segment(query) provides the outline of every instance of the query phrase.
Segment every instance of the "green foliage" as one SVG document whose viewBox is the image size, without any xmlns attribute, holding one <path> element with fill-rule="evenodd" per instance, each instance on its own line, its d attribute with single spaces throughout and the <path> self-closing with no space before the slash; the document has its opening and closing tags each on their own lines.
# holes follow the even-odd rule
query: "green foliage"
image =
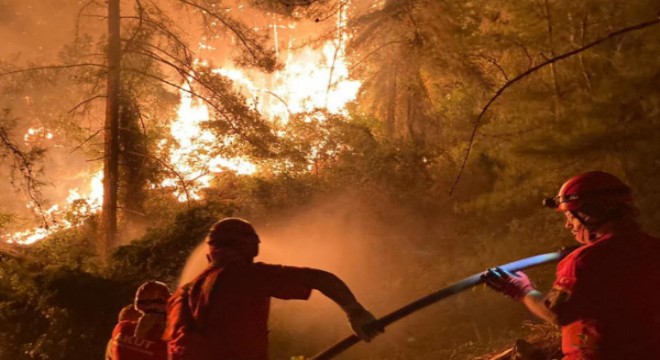
<svg viewBox="0 0 660 360">
<path fill-rule="evenodd" d="M 149 229 L 143 237 L 117 249 L 112 254 L 108 264 L 108 277 L 130 283 L 136 286 L 144 281 L 157 279 L 174 285 L 186 260 L 191 252 L 203 239 L 211 225 L 219 219 L 224 217 L 231 216 L 235 210 L 231 205 L 224 205 L 208 204 L 204 206 L 197 206 L 177 215 L 171 223 L 167 223 L 160 227 Z"/>
<path fill-rule="evenodd" d="M 29 259 L 33 264 L 46 268 L 64 266 L 86 272 L 97 272 L 99 268 L 98 264 L 95 244 L 94 242 L 96 229 L 94 218 L 86 224 L 57 232 L 48 237 L 48 241 L 41 241 L 31 246 L 25 247 L 21 249 L 21 255 Z"/>
<path fill-rule="evenodd" d="M 0 359 L 57 359 L 92 358 L 100 356 L 99 351 L 104 348 L 110 330 L 116 319 L 117 312 L 130 298 L 125 284 L 115 282 L 81 270 L 63 265 L 52 263 L 48 266 L 36 262 L 29 256 L 22 258 L 2 253 L 0 267 L 0 336 L 3 344 L 0 348 Z"/>
</svg>

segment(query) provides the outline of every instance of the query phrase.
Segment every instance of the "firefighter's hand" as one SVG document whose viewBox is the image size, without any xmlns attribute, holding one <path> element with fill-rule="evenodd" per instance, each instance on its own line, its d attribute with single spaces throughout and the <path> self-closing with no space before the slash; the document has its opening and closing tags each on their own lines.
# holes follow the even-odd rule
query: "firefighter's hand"
<svg viewBox="0 0 660 360">
<path fill-rule="evenodd" d="M 487 270 L 482 276 L 488 286 L 493 289 L 515 300 L 522 300 L 530 291 L 535 290 L 532 283 L 525 273 L 521 272 L 512 273 L 498 267 Z"/>
<path fill-rule="evenodd" d="M 345 308 L 352 328 L 356 335 L 362 340 L 369 343 L 374 337 L 384 332 L 384 328 L 380 325 L 378 323 L 375 317 L 361 305 L 356 303 Z"/>
</svg>

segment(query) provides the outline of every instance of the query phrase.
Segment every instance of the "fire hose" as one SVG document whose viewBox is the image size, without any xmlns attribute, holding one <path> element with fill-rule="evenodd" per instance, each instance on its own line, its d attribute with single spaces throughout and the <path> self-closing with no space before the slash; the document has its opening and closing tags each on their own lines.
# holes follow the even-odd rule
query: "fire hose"
<svg viewBox="0 0 660 360">
<path fill-rule="evenodd" d="M 416 300 L 376 320 L 376 325 L 383 328 L 415 312 L 441 300 L 457 294 L 484 282 L 482 278 L 483 271 L 465 278 L 453 284 Z M 538 255 L 516 261 L 499 266 L 501 268 L 510 272 L 515 272 L 520 271 L 545 264 L 560 261 L 577 247 L 571 247 L 555 252 Z M 331 359 L 348 349 L 352 346 L 360 342 L 360 338 L 353 334 L 340 341 L 318 354 L 308 360 L 326 360 Z"/>
</svg>

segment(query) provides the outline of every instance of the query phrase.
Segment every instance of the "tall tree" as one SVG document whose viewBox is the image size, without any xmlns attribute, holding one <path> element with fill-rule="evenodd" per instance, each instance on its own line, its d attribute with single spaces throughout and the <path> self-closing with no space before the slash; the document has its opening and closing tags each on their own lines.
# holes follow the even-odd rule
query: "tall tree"
<svg viewBox="0 0 660 360">
<path fill-rule="evenodd" d="M 99 248 L 102 260 L 107 258 L 109 251 L 116 242 L 117 232 L 117 206 L 119 179 L 119 124 L 121 89 L 121 61 L 120 0 L 108 0 L 108 49 L 107 54 L 108 58 L 105 126 L 104 127 L 104 150 L 103 183 L 104 193 L 101 217 L 101 235 L 102 241 Z"/>
<path fill-rule="evenodd" d="M 189 44 L 190 39 L 201 34 L 187 34 L 173 17 L 192 15 L 195 23 L 200 24 L 204 37 L 215 40 L 228 32 L 236 41 L 229 50 L 237 64 L 270 72 L 278 67 L 273 51 L 267 47 L 267 37 L 234 18 L 218 2 L 203 0 L 173 0 L 168 4 L 133 0 L 133 6 L 120 10 L 120 0 L 113 0 L 104 5 L 88 2 L 81 7 L 77 19 L 78 24 L 75 41 L 63 50 L 63 64 L 36 66 L 23 69 L 9 69 L 0 75 L 14 77 L 19 84 L 21 75 L 32 74 L 31 82 L 46 74 L 77 83 L 86 93 L 83 99 L 71 100 L 75 105 L 50 123 L 57 127 L 68 119 L 70 128 L 84 128 L 79 121 L 71 121 L 73 117 L 89 115 L 101 109 L 93 104 L 100 99 L 105 99 L 105 122 L 99 131 L 80 131 L 91 133 L 76 149 L 85 146 L 93 148 L 92 138 L 101 131 L 104 135 L 102 155 L 104 172 L 104 199 L 102 208 L 99 253 L 105 257 L 117 242 L 117 224 L 121 219 L 118 202 L 132 197 L 127 193 L 145 185 L 143 176 L 136 176 L 135 165 L 148 160 L 165 173 L 175 172 L 167 159 L 155 154 L 161 141 L 134 147 L 136 138 L 143 140 L 160 138 L 172 142 L 167 133 L 153 129 L 167 129 L 167 122 L 160 117 L 167 116 L 163 104 L 176 100 L 178 93 L 183 92 L 206 104 L 210 110 L 209 127 L 220 136 L 234 138 L 232 148 L 219 141 L 210 151 L 214 154 L 230 151 L 252 152 L 264 155 L 272 154 L 270 143 L 274 138 L 268 125 L 233 87 L 231 80 L 213 71 L 212 66 L 196 63 L 199 56 Z M 92 13 L 95 9 L 107 9 L 107 25 L 104 36 L 92 28 L 87 33 L 81 23 L 86 16 L 97 16 Z M 141 124 L 143 134 L 135 138 L 137 114 L 148 114 L 152 124 L 151 136 L 147 136 L 145 124 Z M 95 51 L 94 38 L 103 39 L 107 37 L 100 51 Z M 179 186 L 185 189 L 187 180 L 179 175 Z M 118 196 L 121 186 L 127 187 L 123 199 Z M 127 209 L 134 210 L 140 204 L 130 204 Z M 105 93 L 99 84 L 106 80 Z"/>
</svg>

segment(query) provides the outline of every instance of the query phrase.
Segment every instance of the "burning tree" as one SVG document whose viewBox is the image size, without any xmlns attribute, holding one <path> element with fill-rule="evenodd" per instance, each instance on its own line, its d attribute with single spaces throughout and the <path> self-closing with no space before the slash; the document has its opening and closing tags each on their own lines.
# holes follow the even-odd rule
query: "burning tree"
<svg viewBox="0 0 660 360">
<path fill-rule="evenodd" d="M 163 105 L 162 96 L 167 94 L 168 88 L 185 93 L 208 106 L 214 127 L 219 132 L 246 144 L 244 150 L 252 149 L 264 154 L 270 153 L 272 135 L 268 126 L 258 113 L 247 105 L 244 98 L 233 89 L 231 81 L 216 72 L 208 65 L 199 63 L 196 53 L 188 44 L 190 40 L 172 18 L 185 12 L 197 18 L 206 38 L 213 39 L 229 33 L 236 44 L 231 50 L 238 65 L 270 72 L 278 68 L 274 52 L 266 47 L 267 36 L 258 33 L 229 14 L 227 7 L 212 1 L 171 1 L 169 5 L 135 0 L 122 14 L 119 0 L 114 0 L 105 5 L 90 1 L 81 8 L 77 18 L 79 28 L 85 16 L 98 17 L 96 11 L 106 9 L 108 16 L 100 16 L 107 21 L 107 44 L 99 43 L 100 52 L 95 53 L 91 36 L 78 34 L 62 64 L 17 69 L 4 72 L 2 76 L 12 76 L 17 83 L 35 79 L 46 70 L 64 76 L 68 73 L 87 89 L 86 97 L 67 112 L 70 116 L 89 114 L 100 109 L 93 103 L 105 98 L 105 126 L 83 142 L 83 144 L 103 131 L 105 144 L 101 157 L 104 161 L 103 196 L 100 251 L 104 258 L 116 242 L 117 207 L 120 184 L 124 187 L 122 202 L 125 210 L 135 214 L 141 212 L 141 191 L 145 186 L 147 175 L 146 162 L 155 162 L 175 173 L 167 163 L 160 160 L 147 143 L 149 135 L 145 125 L 145 113 L 155 117 L 164 113 L 157 108 Z M 107 79 L 106 92 L 98 86 Z M 186 189 L 186 180 L 181 178 L 181 188 Z"/>
</svg>

